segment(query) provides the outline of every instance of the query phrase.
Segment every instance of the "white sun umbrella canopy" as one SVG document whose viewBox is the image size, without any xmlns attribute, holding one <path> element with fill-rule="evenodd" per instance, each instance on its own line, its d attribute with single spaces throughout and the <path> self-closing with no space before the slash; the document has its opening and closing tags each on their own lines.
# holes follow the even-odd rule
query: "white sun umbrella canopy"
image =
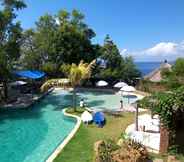
<svg viewBox="0 0 184 162">
<path fill-rule="evenodd" d="M 81 120 L 86 123 L 88 123 L 92 121 L 93 119 L 92 113 L 91 115 L 88 111 L 84 111 L 81 116 Z"/>
<path fill-rule="evenodd" d="M 129 94 L 129 92 L 133 92 L 137 90 L 132 86 L 125 86 L 121 88 L 120 91 L 121 91 L 123 96 L 128 96 Z M 128 98 L 128 105 L 129 103 L 129 96 Z"/>
<path fill-rule="evenodd" d="M 9 84 L 12 86 L 19 86 L 26 85 L 28 83 L 24 81 L 16 81 Z"/>
<path fill-rule="evenodd" d="M 126 85 L 128 86 L 124 86 L 119 90 L 126 92 L 133 92 L 137 90 L 132 86 L 130 86 Z"/>
<path fill-rule="evenodd" d="M 115 88 L 121 88 L 125 86 L 128 86 L 127 83 L 123 82 L 119 82 L 115 84 L 114 87 Z"/>
<path fill-rule="evenodd" d="M 96 86 L 103 87 L 108 85 L 108 83 L 106 81 L 102 80 L 98 81 L 96 84 Z"/>
</svg>

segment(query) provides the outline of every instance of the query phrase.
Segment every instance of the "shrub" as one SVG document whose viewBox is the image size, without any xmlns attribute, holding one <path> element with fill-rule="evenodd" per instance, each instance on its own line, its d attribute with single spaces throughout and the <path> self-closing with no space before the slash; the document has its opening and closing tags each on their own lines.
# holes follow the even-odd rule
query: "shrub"
<svg viewBox="0 0 184 162">
<path fill-rule="evenodd" d="M 106 141 L 102 141 L 99 143 L 97 151 L 98 151 L 96 159 L 95 158 L 96 162 L 147 162 L 148 160 L 148 153 L 146 149 L 143 145 L 132 140 L 128 139 L 129 140 L 124 140 L 122 145 L 121 147 L 117 145 L 114 141 L 110 140 Z"/>
<path fill-rule="evenodd" d="M 113 161 L 116 162 L 147 162 L 149 160 L 148 157 L 148 153 L 145 147 L 141 144 L 129 139 L 129 140 L 124 141 L 123 145 L 122 145 L 121 149 L 118 149 L 120 150 L 114 152 L 112 156 L 113 157 Z"/>
</svg>

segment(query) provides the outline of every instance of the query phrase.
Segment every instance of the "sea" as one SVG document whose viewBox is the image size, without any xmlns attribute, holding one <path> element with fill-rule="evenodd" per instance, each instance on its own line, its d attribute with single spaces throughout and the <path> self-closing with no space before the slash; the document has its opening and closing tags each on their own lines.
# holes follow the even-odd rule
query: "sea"
<svg viewBox="0 0 184 162">
<path fill-rule="evenodd" d="M 162 62 L 135 62 L 135 64 L 138 70 L 141 72 L 142 76 L 143 76 L 149 73 L 160 66 Z"/>
</svg>

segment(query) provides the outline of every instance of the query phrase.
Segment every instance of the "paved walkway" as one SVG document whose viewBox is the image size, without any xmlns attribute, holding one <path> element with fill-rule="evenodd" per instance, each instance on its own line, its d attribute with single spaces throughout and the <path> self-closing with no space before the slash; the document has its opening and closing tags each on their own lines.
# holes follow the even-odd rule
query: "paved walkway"
<svg viewBox="0 0 184 162">
<path fill-rule="evenodd" d="M 159 120 L 157 116 L 153 119 L 150 118 L 152 117 L 148 114 L 145 114 L 138 117 L 138 126 L 139 130 L 137 131 L 135 131 L 135 124 L 133 124 L 129 125 L 125 131 L 131 139 L 135 139 L 134 140 L 141 143 L 146 146 L 149 150 L 149 151 L 157 153 L 159 152 L 160 141 L 159 124 Z M 143 126 L 145 127 L 145 131 L 143 133 Z"/>
</svg>

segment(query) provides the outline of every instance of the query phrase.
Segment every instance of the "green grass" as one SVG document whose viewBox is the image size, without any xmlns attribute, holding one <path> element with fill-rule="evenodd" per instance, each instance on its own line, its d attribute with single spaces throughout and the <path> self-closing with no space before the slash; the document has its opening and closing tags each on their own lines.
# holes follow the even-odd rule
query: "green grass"
<svg viewBox="0 0 184 162">
<path fill-rule="evenodd" d="M 113 139 L 117 141 L 128 125 L 133 122 L 134 118 L 134 114 L 132 113 L 122 113 L 124 114 L 120 117 L 116 117 L 108 115 L 106 115 L 107 122 L 105 126 L 103 128 L 99 128 L 95 125 L 94 124 L 90 125 L 86 125 L 82 124 L 81 125 L 78 131 L 75 135 L 74 137 L 54 161 L 55 162 L 91 162 L 93 161 L 94 149 L 93 151 L 94 144 L 96 141 L 106 139 Z M 75 113 L 78 114 L 78 113 L 79 112 Z"/>
<path fill-rule="evenodd" d="M 90 125 L 86 125 L 82 123 L 79 129 L 72 140 L 66 145 L 64 149 L 58 156 L 54 161 L 55 162 L 92 162 L 94 157 L 94 143 L 99 140 L 113 139 L 113 140 L 117 141 L 121 136 L 121 135 L 124 131 L 128 125 L 134 122 L 134 113 L 123 113 L 120 117 L 116 117 L 112 116 L 106 114 L 107 123 L 106 124 L 103 128 L 99 128 L 95 125 L 94 124 Z M 162 159 L 166 162 L 167 156 L 169 155 L 151 154 L 150 155 L 151 159 L 153 159 L 157 158 Z M 77 107 L 77 112 L 73 112 L 73 109 L 68 109 L 67 112 L 72 114 L 79 115 L 85 110 Z M 184 161 L 184 156 L 182 155 L 177 155 L 178 158 L 181 162 Z"/>
</svg>

